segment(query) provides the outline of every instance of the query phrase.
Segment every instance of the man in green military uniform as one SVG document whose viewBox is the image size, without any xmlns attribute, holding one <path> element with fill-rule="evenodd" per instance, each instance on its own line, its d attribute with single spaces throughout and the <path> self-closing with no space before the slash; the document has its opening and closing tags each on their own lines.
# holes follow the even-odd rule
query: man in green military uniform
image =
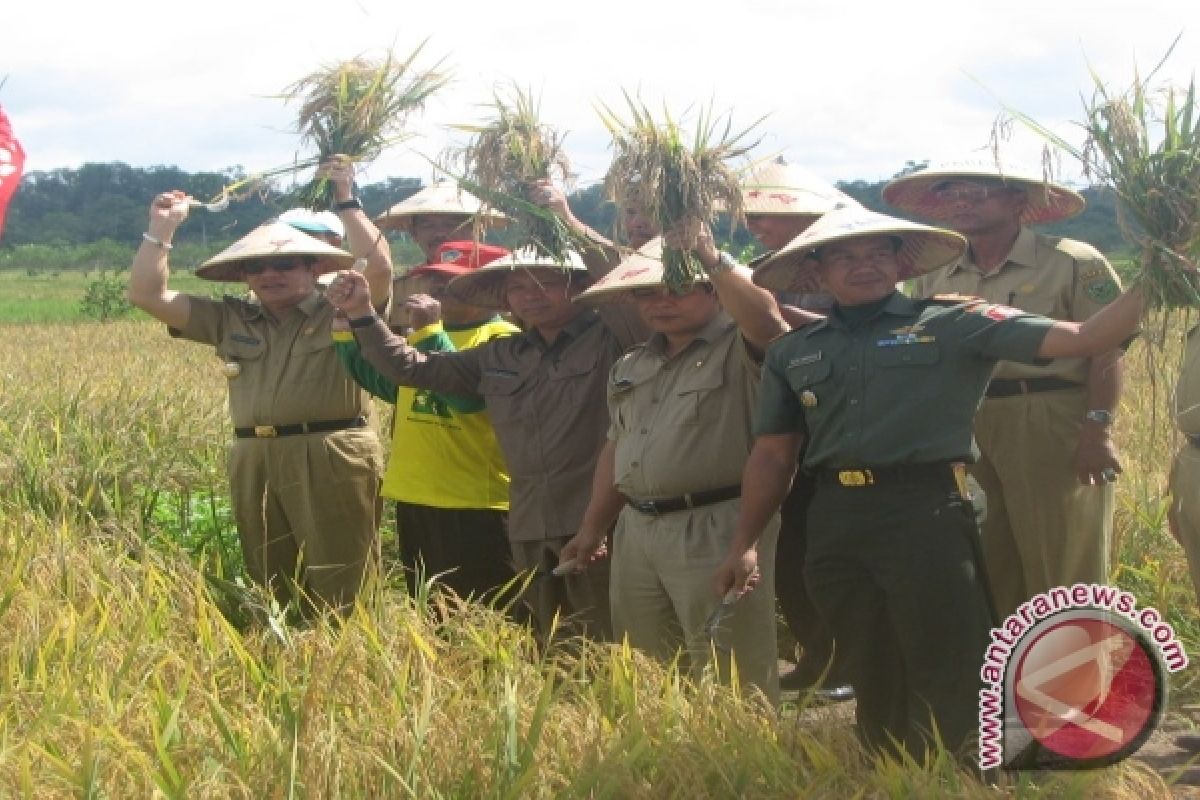
<svg viewBox="0 0 1200 800">
<path fill-rule="evenodd" d="M 1029 598 L 1057 586 L 1106 582 L 1109 572 L 1113 506 L 1113 481 L 1121 469 L 1109 431 L 1119 402 L 1122 351 L 1118 349 L 1089 358 L 1062 359 L 1036 365 L 1002 362 L 997 369 L 975 421 L 975 435 L 982 455 L 972 471 L 988 499 L 983 529 L 984 554 L 997 611 L 1004 617 Z M 1026 172 L 999 169 L 995 161 L 966 161 L 937 165 L 895 179 L 883 190 L 884 199 L 899 209 L 946 225 L 967 238 L 968 250 L 960 261 L 917 279 L 913 296 L 926 297 L 941 293 L 962 293 L 1056 319 L 1079 322 L 1088 319 L 1121 293 L 1116 273 L 1096 248 L 1078 241 L 1035 233 L 1029 226 L 1066 219 L 1084 209 L 1084 199 L 1073 191 Z"/>
<path fill-rule="evenodd" d="M 614 524 L 610 590 L 614 635 L 667 662 L 684 646 L 694 673 L 709 663 L 713 636 L 721 648 L 716 669 L 728 679 L 731 655 L 744 685 L 758 689 L 772 703 L 779 702 L 772 553 L 777 522 L 773 520 L 759 545 L 764 553 L 759 591 L 734 606 L 719 630 L 705 630 L 715 605 L 710 593 L 710 575 L 728 547 L 739 504 L 741 471 L 752 442 L 750 423 L 757 392 L 762 355 L 768 343 L 787 329 L 772 295 L 752 284 L 751 270 L 718 251 L 706 227 L 699 234 L 693 251 L 710 279 L 680 293 L 670 293 L 663 281 L 663 264 L 648 244 L 578 298 L 580 303 L 633 303 L 653 335 L 644 345 L 631 350 L 613 368 L 608 382 L 609 432 L 599 456 L 590 500 L 578 533 L 559 554 L 563 562 L 584 566 L 601 547 Z"/>
<path fill-rule="evenodd" d="M 1143 307 L 1139 293 L 1124 297 L 1082 325 L 1049 320 L 1008 307 L 955 298 L 912 301 L 895 291 L 896 281 L 946 265 L 962 254 L 966 242 L 956 234 L 857 209 L 831 211 L 757 270 L 755 283 L 784 292 L 816 275 L 837 300 L 829 317 L 782 336 L 768 349 L 755 428 L 757 437 L 742 479 L 743 500 L 734 541 L 713 582 L 720 595 L 743 583 L 758 563 L 754 543 L 786 496 L 801 443 L 809 443 L 802 467 L 815 475 L 818 487 L 810 509 L 806 573 L 817 609 L 838 634 L 837 658 L 855 688 L 860 736 L 873 748 L 897 747 L 921 759 L 934 726 L 948 747 L 961 752 L 977 725 L 979 674 L 992 618 L 976 555 L 977 533 L 961 465 L 974 459 L 972 420 L 996 361 L 1083 356 L 1113 348 L 1133 331 Z"/>
<path fill-rule="evenodd" d="M 260 227 L 202 265 L 196 275 L 212 280 L 245 281 L 257 299 L 252 302 L 230 297 L 218 300 L 178 293 L 168 288 L 168 257 L 174 232 L 186 216 L 188 199 L 181 191 L 158 194 L 151 205 L 149 228 L 131 266 L 129 296 L 132 303 L 169 326 L 173 335 L 215 347 L 229 382 L 229 405 L 235 437 L 228 459 L 233 510 L 250 578 L 271 588 L 282 604 L 300 597 L 317 607 L 344 610 L 350 606 L 377 557 L 382 454 L 370 417 L 370 400 L 342 368 L 329 335 L 335 311 L 317 290 L 318 274 L 351 265 L 353 256 L 278 221 Z"/>
</svg>

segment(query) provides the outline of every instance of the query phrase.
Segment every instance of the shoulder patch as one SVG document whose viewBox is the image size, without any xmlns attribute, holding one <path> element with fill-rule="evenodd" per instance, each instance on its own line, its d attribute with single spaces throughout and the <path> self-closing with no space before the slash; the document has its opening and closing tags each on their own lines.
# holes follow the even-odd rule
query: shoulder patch
<svg viewBox="0 0 1200 800">
<path fill-rule="evenodd" d="M 988 318 L 998 321 L 1004 321 L 1019 316 L 1027 314 L 1020 309 L 1004 305 L 986 305 L 973 310 L 978 311 Z"/>
<path fill-rule="evenodd" d="M 1085 283 L 1084 289 L 1089 298 L 1098 303 L 1106 304 L 1111 302 L 1117 298 L 1120 294 L 1120 290 L 1116 282 L 1109 277 L 1103 277 Z"/>
</svg>

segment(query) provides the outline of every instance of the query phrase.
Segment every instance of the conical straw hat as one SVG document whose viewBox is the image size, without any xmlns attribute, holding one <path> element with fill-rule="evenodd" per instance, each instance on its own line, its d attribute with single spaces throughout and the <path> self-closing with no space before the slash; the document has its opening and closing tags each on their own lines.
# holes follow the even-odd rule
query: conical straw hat
<svg viewBox="0 0 1200 800">
<path fill-rule="evenodd" d="M 839 205 L 858 205 L 854 199 L 807 169 L 787 162 L 781 157 L 754 164 L 741 183 L 744 210 L 746 214 L 812 215 L 818 216 L 832 210 Z"/>
<path fill-rule="evenodd" d="M 897 258 L 901 280 L 938 269 L 959 259 L 966 250 L 966 240 L 956 233 L 869 211 L 860 206 L 834 210 L 822 216 L 811 226 L 761 264 L 754 273 L 754 282 L 767 289 L 779 292 L 805 291 L 815 283 L 817 262 L 814 253 L 817 248 L 836 242 L 871 236 L 889 236 L 902 240 Z"/>
<path fill-rule="evenodd" d="M 218 254 L 209 259 L 196 269 L 196 275 L 204 279 L 218 281 L 242 281 L 241 266 L 249 261 L 287 256 L 310 256 L 317 259 L 316 268 L 318 274 L 352 267 L 355 257 L 347 252 L 300 231 L 288 224 L 276 221 L 258 227 Z"/>
<path fill-rule="evenodd" d="M 665 286 L 662 258 L 663 241 L 661 237 L 655 237 L 640 248 L 631 252 L 614 269 L 577 297 L 576 301 L 595 305 L 628 299 L 627 291 L 640 288 L 661 288 Z"/>
<path fill-rule="evenodd" d="M 486 264 L 479 268 L 452 280 L 447 290 L 462 303 L 483 308 L 503 309 L 507 307 L 503 290 L 504 279 L 508 275 L 521 270 L 554 271 L 571 274 L 580 273 L 587 275 L 587 269 L 581 257 L 575 252 L 569 253 L 566 263 L 562 263 L 550 257 L 538 254 L 535 249 L 529 247 L 518 250 L 509 255 Z"/>
<path fill-rule="evenodd" d="M 1026 225 L 1044 224 L 1064 220 L 1079 214 L 1087 203 L 1080 194 L 1065 186 L 1050 182 L 1038 172 L 1024 167 L 999 165 L 995 159 L 962 159 L 939 163 L 892 180 L 884 188 L 882 194 L 884 200 L 900 211 L 933 220 L 944 218 L 946 203 L 937 199 L 933 189 L 948 180 L 980 178 L 997 179 L 1026 189 L 1027 203 L 1020 221 Z"/>
<path fill-rule="evenodd" d="M 412 233 L 413 217 L 420 215 L 443 214 L 482 215 L 490 226 L 497 227 L 507 223 L 507 219 L 499 212 L 491 209 L 483 210 L 481 201 L 449 180 L 442 180 L 423 188 L 411 196 L 393 206 L 374 220 L 381 229 L 391 229 Z"/>
</svg>

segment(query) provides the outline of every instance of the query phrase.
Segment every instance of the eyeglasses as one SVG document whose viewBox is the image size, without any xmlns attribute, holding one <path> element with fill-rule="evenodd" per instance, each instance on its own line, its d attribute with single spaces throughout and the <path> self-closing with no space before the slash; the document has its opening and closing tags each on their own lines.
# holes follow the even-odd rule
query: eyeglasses
<svg viewBox="0 0 1200 800">
<path fill-rule="evenodd" d="M 298 261 L 253 261 L 243 264 L 240 271 L 245 275 L 259 275 L 269 269 L 279 272 L 289 272 L 301 266 Z"/>
<path fill-rule="evenodd" d="M 664 286 L 660 287 L 642 287 L 629 290 L 632 297 L 636 299 L 649 299 L 665 297 L 681 298 L 693 295 L 698 291 L 711 292 L 713 287 L 707 283 L 698 283 L 681 291 L 675 292 Z"/>
<path fill-rule="evenodd" d="M 932 190 L 932 194 L 938 201 L 946 203 L 963 202 L 970 204 L 979 204 L 992 197 L 1000 196 L 1011 191 L 1009 187 L 997 186 L 967 185 L 937 187 Z"/>
</svg>

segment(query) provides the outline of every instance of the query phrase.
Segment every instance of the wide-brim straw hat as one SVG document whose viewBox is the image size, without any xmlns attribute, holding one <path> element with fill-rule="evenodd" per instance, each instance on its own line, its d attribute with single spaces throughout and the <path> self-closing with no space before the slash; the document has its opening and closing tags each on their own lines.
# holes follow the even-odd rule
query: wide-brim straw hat
<svg viewBox="0 0 1200 800">
<path fill-rule="evenodd" d="M 288 224 L 302 231 L 313 235 L 330 234 L 341 238 L 345 236 L 344 225 L 336 215 L 329 211 L 314 212 L 308 209 L 298 208 L 286 211 L 278 217 L 278 221 Z"/>
<path fill-rule="evenodd" d="M 631 252 L 610 272 L 574 299 L 579 302 L 595 305 L 627 300 L 629 291 L 641 288 L 661 288 L 666 286 L 662 259 L 663 241 L 661 237 L 655 237 L 638 249 Z"/>
<path fill-rule="evenodd" d="M 244 281 L 241 269 L 244 264 L 251 261 L 289 256 L 308 256 L 316 258 L 316 274 L 351 268 L 356 258 L 346 251 L 328 244 L 285 223 L 274 221 L 258 227 L 215 256 L 206 261 L 197 268 L 195 274 L 202 279 L 217 281 Z"/>
<path fill-rule="evenodd" d="M 753 279 L 755 283 L 769 290 L 780 292 L 806 292 L 817 283 L 815 251 L 821 247 L 837 242 L 872 236 L 894 237 L 901 242 L 897 255 L 899 270 L 898 279 L 902 280 L 932 271 L 956 261 L 966 252 L 967 240 L 957 233 L 873 212 L 861 207 L 850 207 L 827 212 L 802 233 L 757 267 Z"/>
<path fill-rule="evenodd" d="M 484 209 L 480 200 L 451 181 L 443 180 L 426 187 L 393 206 L 374 220 L 381 229 L 403 231 L 411 234 L 414 217 L 422 215 L 447 214 L 474 216 L 480 215 L 490 227 L 500 227 L 507 224 L 507 218 L 501 213 L 492 209 Z"/>
<path fill-rule="evenodd" d="M 745 214 L 819 216 L 840 206 L 858 205 L 857 201 L 814 173 L 800 166 L 787 163 L 781 156 L 754 164 L 740 183 Z"/>
<path fill-rule="evenodd" d="M 564 263 L 548 256 L 540 255 L 534 248 L 528 247 L 517 250 L 509 255 L 491 262 L 467 274 L 455 278 L 448 284 L 448 292 L 462 303 L 478 307 L 502 310 L 508 307 L 504 295 L 504 281 L 507 276 L 522 270 L 543 272 L 550 271 L 562 273 L 587 275 L 587 269 L 581 257 L 576 252 L 569 252 Z"/>
<path fill-rule="evenodd" d="M 962 159 L 942 162 L 894 179 L 884 187 L 882 194 L 884 200 L 898 210 L 932 220 L 944 218 L 946 203 L 937 199 L 933 189 L 942 183 L 956 179 L 968 180 L 980 178 L 996 180 L 1025 189 L 1027 202 L 1021 217 L 1022 224 L 1029 225 L 1045 224 L 1064 220 L 1079 214 L 1086 207 L 1086 201 L 1079 193 L 1063 185 L 1051 182 L 1038 172 L 1022 166 L 1005 166 L 992 159 Z"/>
</svg>

